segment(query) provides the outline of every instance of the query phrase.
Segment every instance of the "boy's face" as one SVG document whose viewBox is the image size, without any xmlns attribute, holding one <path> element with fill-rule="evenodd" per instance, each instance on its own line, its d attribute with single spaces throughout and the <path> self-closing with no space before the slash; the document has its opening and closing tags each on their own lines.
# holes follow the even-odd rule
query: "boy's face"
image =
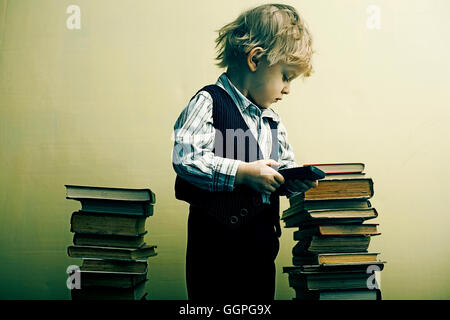
<svg viewBox="0 0 450 320">
<path fill-rule="evenodd" d="M 299 66 L 281 63 L 277 63 L 269 67 L 266 59 L 262 59 L 258 64 L 256 71 L 252 72 L 250 86 L 248 90 L 249 99 L 262 108 L 268 108 L 272 104 L 282 99 L 283 95 L 290 93 L 290 85 L 291 81 L 299 76 L 302 70 Z"/>
</svg>

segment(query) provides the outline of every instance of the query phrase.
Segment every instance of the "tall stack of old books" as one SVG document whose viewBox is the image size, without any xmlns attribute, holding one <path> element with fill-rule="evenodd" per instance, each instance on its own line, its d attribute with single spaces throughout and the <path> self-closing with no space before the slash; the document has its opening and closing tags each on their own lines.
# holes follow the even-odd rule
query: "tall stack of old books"
<svg viewBox="0 0 450 320">
<path fill-rule="evenodd" d="M 78 270 L 80 283 L 70 291 L 73 300 L 84 299 L 123 299 L 140 300 L 146 298 L 145 288 L 148 271 L 148 258 L 157 254 L 155 245 L 149 245 L 144 242 L 146 218 L 153 215 L 153 209 L 155 202 L 155 194 L 149 189 L 132 189 L 66 185 L 66 198 L 76 200 L 81 203 L 81 210 L 72 213 L 71 220 L 71 230 L 74 234 L 73 245 L 68 247 L 68 256 L 75 258 L 82 258 L 82 264 Z M 74 276 L 74 281 L 78 280 Z"/>
<path fill-rule="evenodd" d="M 295 290 L 296 295 L 294 299 L 303 300 L 381 300 L 381 294 L 379 276 L 385 262 L 380 261 L 377 253 L 368 252 L 371 237 L 379 235 L 378 225 L 370 220 L 377 217 L 378 213 L 369 200 L 374 195 L 373 180 L 364 174 L 364 163 L 339 163 L 335 164 L 313 164 L 326 173 L 325 179 L 319 180 L 319 185 L 309 190 L 305 193 L 294 196 L 289 199 L 290 207 L 283 212 L 282 219 L 285 223 L 285 228 L 299 228 L 294 233 L 294 239 L 298 243 L 292 248 L 293 260 L 293 266 L 284 267 L 283 272 L 288 274 L 289 285 Z"/>
</svg>

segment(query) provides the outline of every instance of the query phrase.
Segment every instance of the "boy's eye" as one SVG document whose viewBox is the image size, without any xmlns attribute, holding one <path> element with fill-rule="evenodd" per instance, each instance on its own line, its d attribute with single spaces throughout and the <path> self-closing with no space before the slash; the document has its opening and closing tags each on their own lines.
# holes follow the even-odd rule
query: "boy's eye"
<svg viewBox="0 0 450 320">
<path fill-rule="evenodd" d="M 283 75 L 283 81 L 289 82 L 293 79 L 287 77 L 286 75 Z"/>
</svg>

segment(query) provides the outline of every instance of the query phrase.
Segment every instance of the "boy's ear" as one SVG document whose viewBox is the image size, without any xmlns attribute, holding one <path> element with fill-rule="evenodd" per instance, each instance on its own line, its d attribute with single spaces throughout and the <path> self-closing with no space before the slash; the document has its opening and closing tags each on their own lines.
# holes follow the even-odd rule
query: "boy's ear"
<svg viewBox="0 0 450 320">
<path fill-rule="evenodd" d="M 252 72 L 256 71 L 259 63 L 259 60 L 258 55 L 264 51 L 261 47 L 255 47 L 248 53 L 247 58 L 247 63 L 249 68 Z"/>
</svg>

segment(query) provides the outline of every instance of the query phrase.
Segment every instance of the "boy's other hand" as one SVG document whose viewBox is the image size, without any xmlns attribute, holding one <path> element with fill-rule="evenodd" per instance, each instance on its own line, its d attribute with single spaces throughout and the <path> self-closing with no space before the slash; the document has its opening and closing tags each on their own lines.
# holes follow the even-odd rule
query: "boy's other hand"
<svg viewBox="0 0 450 320">
<path fill-rule="evenodd" d="M 270 160 L 259 160 L 249 163 L 243 162 L 239 165 L 238 170 L 236 176 L 236 184 L 242 183 L 246 184 L 255 190 L 269 195 L 276 190 L 279 186 L 285 182 L 283 176 L 275 170 L 274 171 L 273 167 L 278 167 L 281 165 L 274 160 L 268 159 Z"/>
<path fill-rule="evenodd" d="M 312 180 L 305 180 L 294 179 L 286 181 L 286 186 L 285 186 L 289 191 L 294 192 L 305 192 L 312 188 L 314 188 L 318 186 L 318 180 L 310 181 Z"/>
</svg>

